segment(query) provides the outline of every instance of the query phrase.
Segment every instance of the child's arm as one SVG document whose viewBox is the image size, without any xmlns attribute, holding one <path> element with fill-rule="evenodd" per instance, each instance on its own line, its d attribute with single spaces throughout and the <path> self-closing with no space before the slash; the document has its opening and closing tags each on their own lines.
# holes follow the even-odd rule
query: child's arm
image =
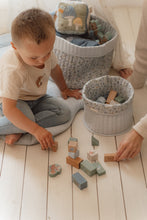
<svg viewBox="0 0 147 220">
<path fill-rule="evenodd" d="M 130 131 L 121 143 L 120 142 L 119 148 L 116 154 L 115 160 L 119 161 L 122 160 L 127 159 L 131 159 L 133 158 L 140 152 L 142 144 L 143 138 L 140 134 L 133 129 L 132 128 L 131 133 Z"/>
<path fill-rule="evenodd" d="M 64 77 L 61 69 L 59 65 L 57 64 L 55 68 L 51 71 L 51 76 L 53 80 L 54 80 L 56 84 L 59 88 L 61 92 L 63 98 L 66 99 L 69 97 L 73 97 L 77 99 L 81 99 L 82 96 L 80 92 L 78 91 L 80 90 L 72 90 L 68 88 L 64 79 Z"/>
<path fill-rule="evenodd" d="M 36 137 L 36 138 L 39 142 L 41 145 L 42 149 L 47 149 L 51 147 L 54 142 L 52 136 L 52 134 L 42 127 L 40 126 L 36 123 L 32 121 L 21 112 L 16 106 L 17 101 L 15 100 L 10 99 L 6 98 L 3 98 L 2 102 L 4 115 L 8 118 L 8 120 L 12 122 L 15 126 L 31 134 Z"/>
</svg>

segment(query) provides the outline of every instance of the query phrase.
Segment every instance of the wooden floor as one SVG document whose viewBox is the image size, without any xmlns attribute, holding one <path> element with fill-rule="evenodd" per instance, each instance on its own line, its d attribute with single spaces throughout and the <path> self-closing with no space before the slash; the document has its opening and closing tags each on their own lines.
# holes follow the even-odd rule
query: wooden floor
<svg viewBox="0 0 147 220">
<path fill-rule="evenodd" d="M 104 153 L 115 152 L 123 136 L 109 137 L 95 136 L 99 141 L 101 146 L 97 147 L 100 162 L 106 170 L 106 175 L 100 176 L 95 175 L 92 177 L 87 176 L 82 170 L 78 170 L 66 164 L 67 148 L 67 141 L 71 135 L 78 138 L 80 149 L 80 157 L 86 159 L 87 152 L 91 147 L 91 134 L 84 125 L 83 120 L 83 111 L 79 111 L 71 127 L 65 132 L 55 138 L 59 144 L 59 148 L 56 153 L 48 151 L 42 151 L 39 144 L 34 146 L 6 146 L 2 140 L 0 143 L 0 220 L 147 220 L 147 140 L 144 141 L 141 154 L 133 160 L 120 162 L 104 163 L 103 159 Z M 141 12 L 141 8 L 118 8 L 114 10 L 114 14 L 118 23 L 123 39 L 126 43 L 130 51 L 134 51 L 134 47 L 140 20 Z M 143 89 L 135 91 L 134 106 L 134 119 L 136 123 L 147 111 L 147 105 L 145 96 L 147 93 L 147 86 Z M 81 190 L 71 183 L 71 175 L 78 171 L 88 180 L 88 188 Z M 62 174 L 54 178 L 48 177 L 48 166 L 53 163 L 59 163 L 62 167 Z"/>
</svg>

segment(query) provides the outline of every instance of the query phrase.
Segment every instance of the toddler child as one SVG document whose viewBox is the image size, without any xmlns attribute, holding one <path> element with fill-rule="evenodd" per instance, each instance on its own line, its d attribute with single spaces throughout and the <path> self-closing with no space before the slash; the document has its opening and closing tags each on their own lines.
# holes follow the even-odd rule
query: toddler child
<svg viewBox="0 0 147 220">
<path fill-rule="evenodd" d="M 27 132 L 33 135 L 41 145 L 41 149 L 46 149 L 51 148 L 54 142 L 51 133 L 44 128 L 62 124 L 66 122 L 70 119 L 70 111 L 66 105 L 54 98 L 46 94 L 48 80 L 50 76 L 58 86 L 64 99 L 68 97 L 73 97 L 77 99 L 81 99 L 81 93 L 77 90 L 72 90 L 68 89 L 54 53 L 53 48 L 55 40 L 55 32 L 54 23 L 49 13 L 39 9 L 29 9 L 19 14 L 14 20 L 11 27 L 12 43 L 11 41 L 12 48 L 7 51 L 0 60 L 0 112 L 2 116 L 0 119 L 0 135 L 6 135 L 5 143 L 9 144 L 13 144 L 18 141 L 22 134 Z"/>
</svg>

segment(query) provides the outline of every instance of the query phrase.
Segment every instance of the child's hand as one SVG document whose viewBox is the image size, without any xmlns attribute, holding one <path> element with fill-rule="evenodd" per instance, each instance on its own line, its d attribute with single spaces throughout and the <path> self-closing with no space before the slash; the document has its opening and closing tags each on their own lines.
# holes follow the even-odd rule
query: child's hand
<svg viewBox="0 0 147 220">
<path fill-rule="evenodd" d="M 42 150 L 47 150 L 45 149 L 51 148 L 54 143 L 54 141 L 51 133 L 44 128 L 39 126 L 35 131 L 34 135 L 41 145 Z"/>
<path fill-rule="evenodd" d="M 63 91 L 61 91 L 61 94 L 64 99 L 67 99 L 69 97 L 73 97 L 77 99 L 81 99 L 82 97 L 82 95 L 80 91 L 78 90 L 73 90 L 66 88 L 68 89 L 66 89 Z"/>
<path fill-rule="evenodd" d="M 132 129 L 130 133 L 128 133 L 124 140 L 120 143 L 118 151 L 117 151 L 115 159 L 118 161 L 126 159 L 131 159 L 133 158 L 140 152 L 143 139 L 143 137 L 139 134 L 133 129 Z"/>
<path fill-rule="evenodd" d="M 130 68 L 124 68 L 126 69 L 121 69 L 119 72 L 121 77 L 125 79 L 127 79 L 131 74 L 132 76 L 133 70 Z"/>
</svg>

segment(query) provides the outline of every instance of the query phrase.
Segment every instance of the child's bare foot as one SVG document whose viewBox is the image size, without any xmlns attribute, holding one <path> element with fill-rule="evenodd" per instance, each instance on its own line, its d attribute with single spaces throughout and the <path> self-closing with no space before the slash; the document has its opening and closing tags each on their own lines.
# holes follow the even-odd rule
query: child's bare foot
<svg viewBox="0 0 147 220">
<path fill-rule="evenodd" d="M 127 69 L 121 69 L 119 72 L 121 77 L 125 79 L 127 79 L 133 72 L 134 71 L 130 68 L 125 68 Z"/>
<path fill-rule="evenodd" d="M 5 139 L 5 143 L 11 145 L 9 144 L 14 144 L 15 142 L 19 140 L 22 135 L 21 133 L 17 134 L 14 134 L 6 135 Z"/>
</svg>

